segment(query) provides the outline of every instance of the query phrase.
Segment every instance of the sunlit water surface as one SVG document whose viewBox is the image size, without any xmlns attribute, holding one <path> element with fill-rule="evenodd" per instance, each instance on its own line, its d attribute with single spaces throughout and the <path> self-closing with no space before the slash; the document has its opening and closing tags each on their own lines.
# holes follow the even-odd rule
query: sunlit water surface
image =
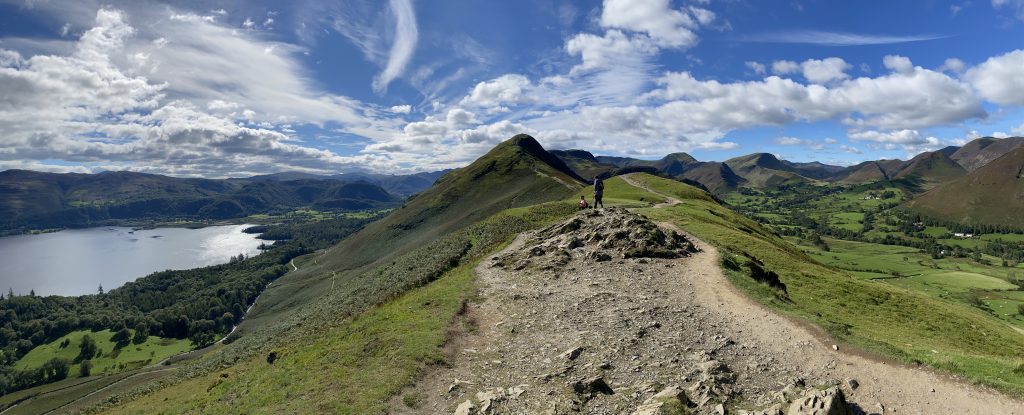
<svg viewBox="0 0 1024 415">
<path fill-rule="evenodd" d="M 129 227 L 107 227 L 71 230 L 35 235 L 23 235 L 0 238 L 0 292 L 6 293 L 9 288 L 20 294 L 27 294 L 32 289 L 39 295 L 75 295 L 95 293 L 100 285 L 109 290 L 154 272 L 171 269 L 180 270 L 224 263 L 241 253 L 251 256 L 258 254 L 261 242 L 256 235 L 242 232 L 248 225 L 209 226 L 201 229 L 165 228 L 132 231 Z"/>
</svg>

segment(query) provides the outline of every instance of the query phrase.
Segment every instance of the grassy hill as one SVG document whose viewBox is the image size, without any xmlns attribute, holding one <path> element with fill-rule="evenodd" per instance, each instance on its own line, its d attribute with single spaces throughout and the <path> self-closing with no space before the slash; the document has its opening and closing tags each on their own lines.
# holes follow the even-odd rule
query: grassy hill
<svg viewBox="0 0 1024 415">
<path fill-rule="evenodd" d="M 913 193 L 923 192 L 945 183 L 950 182 L 965 175 L 967 171 L 948 156 L 953 152 L 947 150 L 921 153 L 912 159 L 893 177 L 893 181 Z"/>
<path fill-rule="evenodd" d="M 396 175 L 361 173 L 346 173 L 327 176 L 296 172 L 285 172 L 261 175 L 245 178 L 233 179 L 234 181 L 243 182 L 277 181 L 281 182 L 304 179 L 309 180 L 334 180 L 353 183 L 358 182 L 363 182 L 377 185 L 389 193 L 405 197 L 425 190 L 431 186 L 437 179 L 451 170 L 418 173 L 405 175 Z"/>
<path fill-rule="evenodd" d="M 613 174 L 620 167 L 610 164 L 605 164 L 598 161 L 590 152 L 583 150 L 554 150 L 549 152 L 559 158 L 575 172 L 582 177 L 589 180 L 597 176 L 607 177 Z"/>
<path fill-rule="evenodd" d="M 234 218 L 259 213 L 281 212 L 302 207 L 324 210 L 359 210 L 389 207 L 397 204 L 398 199 L 378 186 L 364 182 L 342 182 L 335 180 L 305 179 L 281 180 L 221 180 L 180 178 L 132 172 L 107 172 L 96 174 L 62 174 L 17 170 L 0 171 L 0 231 L 92 226 L 135 220 L 200 220 Z"/>
<path fill-rule="evenodd" d="M 765 153 L 756 153 L 727 160 L 723 162 L 730 167 L 736 174 L 745 179 L 748 186 L 759 188 L 775 187 L 784 184 L 807 181 L 808 179 L 800 174 L 799 170 L 780 160 L 773 155 Z"/>
<path fill-rule="evenodd" d="M 1024 147 L 1020 147 L 971 172 L 964 177 L 920 195 L 906 204 L 907 208 L 935 218 L 968 224 L 1015 227 L 1019 229 L 1024 227 L 1024 160 Z"/>
<path fill-rule="evenodd" d="M 358 288 L 361 273 L 429 244 L 449 233 L 460 230 L 506 209 L 528 206 L 563 198 L 583 187 L 582 180 L 565 164 L 542 148 L 535 139 L 527 135 L 518 135 L 496 147 L 468 166 L 451 172 L 440 178 L 433 187 L 412 197 L 387 217 L 371 224 L 329 251 L 314 264 L 286 277 L 285 284 L 267 290 L 247 321 L 256 326 L 265 320 L 279 319 L 282 314 L 290 314 L 305 303 L 324 294 L 334 282 L 330 276 Z"/>
<path fill-rule="evenodd" d="M 501 144 L 469 166 L 444 175 L 432 188 L 408 200 L 405 205 L 334 247 L 296 260 L 298 268 L 272 283 L 240 326 L 241 337 L 189 362 L 172 366 L 162 379 L 103 396 L 92 410 L 108 413 L 386 413 L 390 400 L 430 365 L 445 364 L 442 350 L 451 331 L 470 329 L 460 314 L 475 291 L 472 268 L 521 232 L 554 223 L 573 214 L 577 197 L 590 192 L 568 165 L 542 148 L 531 136 L 519 135 Z M 1024 338 L 1003 323 L 974 308 L 876 282 L 858 279 L 846 272 L 823 264 L 761 225 L 718 203 L 710 193 L 674 180 L 639 174 L 632 176 L 660 194 L 633 187 L 618 177 L 606 182 L 606 200 L 611 204 L 628 206 L 657 221 L 668 221 L 719 247 L 724 254 L 723 265 L 733 283 L 753 297 L 789 315 L 821 326 L 836 338 L 902 361 L 934 366 L 1016 393 L 1024 393 L 1024 376 L 1014 371 L 1024 353 Z M 750 261 L 760 261 L 766 271 L 776 272 L 787 288 L 784 293 L 755 281 L 742 270 Z M 680 205 L 654 208 L 664 194 L 683 200 Z"/>
<path fill-rule="evenodd" d="M 716 162 L 699 162 L 688 166 L 690 167 L 677 177 L 681 179 L 691 180 L 701 184 L 712 193 L 717 195 L 721 195 L 735 190 L 747 182 L 745 179 L 734 172 L 729 166 L 724 163 Z"/>
<path fill-rule="evenodd" d="M 955 161 L 968 171 L 973 171 L 985 165 L 1007 153 L 1013 150 L 1024 146 L 1024 137 L 1012 137 L 1000 139 L 989 137 L 984 137 L 973 140 L 962 147 L 949 157 Z"/>
<path fill-rule="evenodd" d="M 166 411 L 231 412 L 314 412 L 363 413 L 380 412 L 384 402 L 428 363 L 437 361 L 448 328 L 466 298 L 472 293 L 472 265 L 521 231 L 550 223 L 575 211 L 574 195 L 584 188 L 574 173 L 529 136 L 521 135 L 503 143 L 467 167 L 449 173 L 428 190 L 408 200 L 406 205 L 331 249 L 296 262 L 300 269 L 277 280 L 261 297 L 240 328 L 241 338 L 186 368 L 170 382 L 176 384 L 118 410 L 127 413 Z M 281 359 L 270 366 L 266 363 L 267 354 L 273 350 Z"/>
<path fill-rule="evenodd" d="M 628 171 L 639 168 L 649 168 L 667 176 L 699 183 L 714 194 L 722 195 L 735 190 L 747 182 L 744 178 L 737 174 L 726 163 L 716 162 L 702 162 L 685 153 L 672 153 L 658 160 L 644 160 L 622 157 L 599 156 L 595 158 L 596 161 L 605 165 L 613 165 L 620 168 L 620 172 Z"/>
</svg>

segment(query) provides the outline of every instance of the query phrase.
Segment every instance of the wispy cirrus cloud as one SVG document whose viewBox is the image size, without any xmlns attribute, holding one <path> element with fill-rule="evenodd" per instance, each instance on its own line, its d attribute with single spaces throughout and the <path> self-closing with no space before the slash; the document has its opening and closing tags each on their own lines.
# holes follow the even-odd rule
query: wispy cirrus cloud
<svg viewBox="0 0 1024 415">
<path fill-rule="evenodd" d="M 797 30 L 793 31 L 786 31 L 768 32 L 743 36 L 737 39 L 744 42 L 810 44 L 828 46 L 851 46 L 874 45 L 914 42 L 933 40 L 951 37 L 950 35 L 927 34 L 911 35 L 893 35 L 807 30 Z"/>
<path fill-rule="evenodd" d="M 390 0 L 390 10 L 395 20 L 395 34 L 386 65 L 383 71 L 374 79 L 373 88 L 378 92 L 386 90 L 388 84 L 403 73 L 412 56 L 418 41 L 418 29 L 414 11 L 410 0 Z"/>
</svg>

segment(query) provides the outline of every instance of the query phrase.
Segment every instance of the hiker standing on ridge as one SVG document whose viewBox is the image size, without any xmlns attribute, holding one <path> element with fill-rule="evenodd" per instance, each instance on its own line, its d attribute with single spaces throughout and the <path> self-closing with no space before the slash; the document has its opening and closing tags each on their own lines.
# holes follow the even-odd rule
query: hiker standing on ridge
<svg viewBox="0 0 1024 415">
<path fill-rule="evenodd" d="M 601 208 L 604 208 L 602 197 L 603 197 L 603 191 L 604 187 L 603 180 L 599 177 L 594 177 L 594 206 L 595 210 L 600 205 Z"/>
</svg>

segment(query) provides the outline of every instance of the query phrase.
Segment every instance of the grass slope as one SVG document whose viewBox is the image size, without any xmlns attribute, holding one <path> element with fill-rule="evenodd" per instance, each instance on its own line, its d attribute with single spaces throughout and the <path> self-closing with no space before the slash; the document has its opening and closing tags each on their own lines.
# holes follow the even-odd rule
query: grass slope
<svg viewBox="0 0 1024 415">
<path fill-rule="evenodd" d="M 367 226 L 361 231 L 331 249 L 313 264 L 288 275 L 265 292 L 241 329 L 245 331 L 283 317 L 324 294 L 338 281 L 357 287 L 359 282 L 353 278 L 415 249 L 431 243 L 444 235 L 461 229 L 506 209 L 533 205 L 563 198 L 583 187 L 579 178 L 564 163 L 545 151 L 535 139 L 527 135 L 518 135 L 499 145 L 467 167 L 456 170 L 440 178 L 433 187 L 413 197 L 385 218 Z"/>
<path fill-rule="evenodd" d="M 973 140 L 962 147 L 950 156 L 955 161 L 968 171 L 973 171 L 985 165 L 1007 153 L 1017 148 L 1024 146 L 1024 137 L 1011 137 L 1000 139 L 989 137 L 984 137 Z"/>
<path fill-rule="evenodd" d="M 323 413 L 358 414 L 383 413 L 387 407 L 387 400 L 431 365 L 444 363 L 441 347 L 446 341 L 449 328 L 474 290 L 472 269 L 480 261 L 522 231 L 546 225 L 566 217 L 576 210 L 572 203 L 565 201 L 508 210 L 445 238 L 442 244 L 463 246 L 465 250 L 451 258 L 436 258 L 433 262 L 447 268 L 433 281 L 421 281 L 392 300 L 346 319 L 328 316 L 292 335 L 289 341 L 278 346 L 274 351 L 279 358 L 272 364 L 267 363 L 265 355 L 253 356 L 214 373 L 189 379 L 118 407 L 106 408 L 105 413 Z M 397 261 L 402 268 L 425 269 L 424 263 L 414 267 L 409 255 Z M 438 252 L 437 246 L 427 246 L 426 252 Z"/>
<path fill-rule="evenodd" d="M 110 340 L 114 334 L 110 329 L 94 332 L 86 330 L 72 332 L 51 342 L 34 348 L 14 364 L 15 368 L 21 370 L 39 367 L 52 358 L 61 358 L 73 361 L 80 352 L 79 346 L 83 337 L 88 334 L 95 341 L 99 350 L 103 352 L 102 356 L 92 359 L 92 374 L 96 375 L 113 373 L 158 363 L 168 357 L 191 350 L 191 342 L 186 339 L 171 339 L 154 336 L 149 336 L 146 342 L 139 344 L 130 344 L 119 350 L 115 348 L 115 343 Z M 69 377 L 79 376 L 79 364 L 72 364 Z M 70 340 L 70 345 L 64 348 L 58 347 L 64 340 Z"/>
<path fill-rule="evenodd" d="M 966 170 L 947 156 L 948 151 L 940 150 L 920 154 L 909 161 L 907 165 L 894 176 L 893 181 L 912 192 L 917 193 L 929 190 L 945 183 L 950 182 L 966 175 Z"/>
<path fill-rule="evenodd" d="M 776 272 L 787 287 L 788 295 L 784 297 L 747 277 L 729 273 L 734 283 L 753 297 L 786 313 L 801 317 L 821 326 L 835 337 L 867 349 L 907 362 L 918 362 L 949 370 L 975 381 L 994 386 L 1017 395 L 1024 394 L 1024 373 L 1013 370 L 1024 363 L 1024 336 L 1007 325 L 974 308 L 881 283 L 858 279 L 846 272 L 822 265 L 793 245 L 766 231 L 756 223 L 714 202 L 704 193 L 684 184 L 651 176 L 635 176 L 655 190 L 681 199 L 683 204 L 663 209 L 645 209 L 640 211 L 655 220 L 670 221 L 720 248 L 724 254 L 742 261 L 745 255 L 763 261 L 767 270 Z"/>
<path fill-rule="evenodd" d="M 969 224 L 1004 225 L 1020 228 L 1024 226 L 1024 161 L 1024 147 L 1020 147 L 959 179 L 921 195 L 906 204 L 909 209 L 935 218 Z"/>
</svg>

